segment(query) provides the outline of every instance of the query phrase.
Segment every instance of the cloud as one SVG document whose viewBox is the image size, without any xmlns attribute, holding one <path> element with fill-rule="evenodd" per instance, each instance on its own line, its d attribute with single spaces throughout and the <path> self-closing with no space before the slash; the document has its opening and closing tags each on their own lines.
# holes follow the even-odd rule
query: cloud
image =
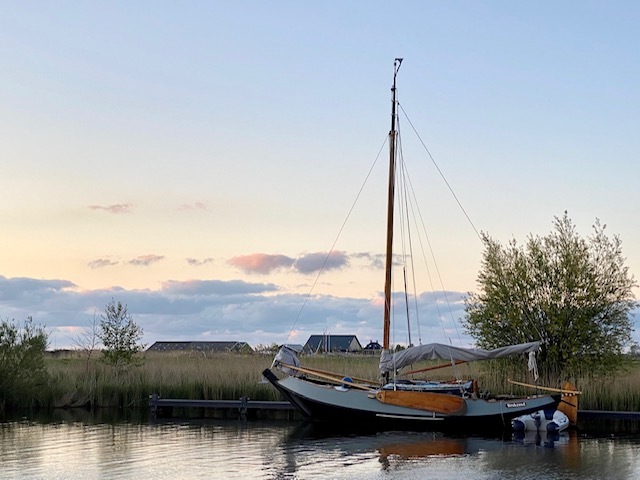
<svg viewBox="0 0 640 480">
<path fill-rule="evenodd" d="M 117 214 L 127 214 L 131 212 L 133 205 L 129 203 L 125 203 L 123 204 L 115 204 L 106 206 L 98 205 L 90 205 L 88 208 L 92 210 L 101 210 L 106 211 L 110 213 Z"/>
<path fill-rule="evenodd" d="M 349 264 L 349 257 L 343 252 L 333 251 L 328 254 L 325 252 L 320 252 L 307 254 L 297 259 L 294 264 L 294 268 L 299 272 L 304 274 L 308 274 L 323 270 L 331 270 L 343 268 Z"/>
<path fill-rule="evenodd" d="M 340 269 L 350 265 L 350 258 L 357 260 L 364 260 L 372 268 L 381 268 L 383 265 L 382 261 L 383 257 L 366 253 L 360 253 L 349 256 L 344 252 L 336 251 L 329 252 L 320 252 L 305 254 L 296 259 L 281 254 L 273 255 L 260 253 L 238 256 L 231 258 L 228 263 L 240 269 L 247 274 L 269 274 L 275 270 L 280 269 L 284 269 L 293 267 L 293 271 L 304 274 L 311 274 L 323 270 L 327 271 Z"/>
<path fill-rule="evenodd" d="M 94 290 L 80 290 L 72 281 L 56 279 L 10 278 L 0 276 L 0 319 L 14 319 L 20 322 L 30 316 L 50 333 L 50 349 L 72 347 L 77 329 L 89 325 L 94 315 L 104 312 L 105 305 L 114 299 L 128 305 L 128 310 L 144 332 L 143 342 L 148 344 L 162 340 L 223 340 L 246 341 L 251 345 L 292 342 L 304 344 L 311 334 L 355 334 L 363 345 L 370 340 L 382 340 L 382 303 L 378 297 L 368 299 L 319 295 L 310 300 L 303 294 L 280 293 L 277 285 L 269 283 L 252 283 L 239 280 L 215 280 L 165 281 L 159 290 L 128 290 L 118 287 Z M 445 305 L 443 292 L 428 292 L 420 294 L 416 300 L 420 311 L 420 327 L 412 320 L 412 339 L 413 344 L 437 342 L 470 347 L 474 343 L 465 333 L 459 322 L 465 315 L 462 292 L 448 291 L 446 297 L 449 303 Z M 408 343 L 405 319 L 392 329 L 392 343 Z M 401 294 L 393 297 L 396 311 L 403 311 L 404 299 Z M 638 329 L 633 332 L 634 339 L 638 341 Z M 637 319 L 640 309 L 635 310 Z"/>
<path fill-rule="evenodd" d="M 23 277 L 9 278 L 0 275 L 0 302 L 10 302 L 13 306 L 27 305 L 32 302 L 37 302 L 50 296 L 76 287 L 75 283 L 65 280 L 47 280 L 27 278 Z"/>
<path fill-rule="evenodd" d="M 105 267 L 117 265 L 118 263 L 117 261 L 113 261 L 108 259 L 109 258 L 100 258 L 90 262 L 87 264 L 89 268 L 94 269 L 104 268 Z"/>
<path fill-rule="evenodd" d="M 278 290 L 274 284 L 250 283 L 240 280 L 223 281 L 219 280 L 200 280 L 178 281 L 170 280 L 162 283 L 162 292 L 171 295 L 185 295 L 189 296 L 214 295 L 241 295 L 271 292 Z"/>
<path fill-rule="evenodd" d="M 164 259 L 166 257 L 162 256 L 153 254 L 148 254 L 146 255 L 139 256 L 129 261 L 128 263 L 133 265 L 140 266 L 148 266 L 154 263 L 156 263 Z"/>
<path fill-rule="evenodd" d="M 384 268 L 385 258 L 385 254 L 372 254 L 368 252 L 359 252 L 361 253 L 356 253 L 349 255 L 354 259 L 359 260 L 363 260 L 368 263 L 370 267 L 376 269 L 380 269 Z"/>
<path fill-rule="evenodd" d="M 184 204 L 180 205 L 179 210 L 185 211 L 192 210 L 200 210 L 207 211 L 208 207 L 206 203 L 202 202 L 196 202 L 192 204 Z"/>
<path fill-rule="evenodd" d="M 209 263 L 213 263 L 214 259 L 209 257 L 202 260 L 200 260 L 193 258 L 187 258 L 186 261 L 189 265 L 196 266 L 201 266 Z"/>
<path fill-rule="evenodd" d="M 282 268 L 290 268 L 294 263 L 294 259 L 284 255 L 272 255 L 259 253 L 247 255 L 232 257 L 228 262 L 228 263 L 240 269 L 246 273 L 251 274 L 255 273 L 260 274 L 268 274 L 275 270 Z"/>
</svg>

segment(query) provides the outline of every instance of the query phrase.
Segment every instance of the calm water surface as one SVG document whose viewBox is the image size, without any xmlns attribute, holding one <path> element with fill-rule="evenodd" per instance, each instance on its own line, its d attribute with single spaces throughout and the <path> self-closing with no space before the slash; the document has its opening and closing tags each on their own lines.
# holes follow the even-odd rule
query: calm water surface
<svg viewBox="0 0 640 480">
<path fill-rule="evenodd" d="M 0 423 L 0 479 L 199 479 L 218 478 L 277 479 L 281 478 L 302 479 L 455 479 L 459 478 L 490 479 L 516 478 L 521 479 L 640 479 L 640 435 L 628 431 L 588 433 L 584 430 L 551 438 L 528 435 L 524 438 L 492 438 L 451 436 L 430 432 L 414 433 L 392 432 L 351 435 L 321 431 L 306 423 L 249 421 L 129 422 L 103 423 L 94 421 L 67 419 L 52 422 L 24 419 Z"/>
</svg>

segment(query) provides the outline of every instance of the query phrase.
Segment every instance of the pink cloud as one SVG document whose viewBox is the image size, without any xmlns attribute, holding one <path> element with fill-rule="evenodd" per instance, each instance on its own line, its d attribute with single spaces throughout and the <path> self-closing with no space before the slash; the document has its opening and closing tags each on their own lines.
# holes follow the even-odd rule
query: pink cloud
<svg viewBox="0 0 640 480">
<path fill-rule="evenodd" d="M 131 213 L 132 206 L 134 205 L 127 203 L 124 204 L 115 204 L 106 206 L 98 205 L 90 205 L 88 208 L 92 210 L 101 210 L 106 211 L 110 213 L 117 214 L 124 214 Z"/>
<path fill-rule="evenodd" d="M 247 255 L 234 257 L 228 261 L 228 263 L 242 270 L 246 273 L 268 274 L 277 269 L 282 268 L 288 268 L 292 266 L 295 260 L 284 255 L 271 255 L 259 253 Z"/>
</svg>

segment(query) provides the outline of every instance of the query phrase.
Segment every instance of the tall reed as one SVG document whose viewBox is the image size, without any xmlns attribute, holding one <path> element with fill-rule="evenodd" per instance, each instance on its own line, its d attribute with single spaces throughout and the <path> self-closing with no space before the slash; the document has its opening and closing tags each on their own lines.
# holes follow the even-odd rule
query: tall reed
<svg viewBox="0 0 640 480">
<path fill-rule="evenodd" d="M 196 354 L 146 353 L 143 364 L 119 375 L 109 367 L 94 359 L 87 363 L 85 358 L 47 358 L 47 367 L 51 380 L 39 393 L 38 404 L 48 407 L 72 407 L 81 406 L 104 407 L 138 407 L 147 405 L 149 395 L 155 393 L 164 398 L 231 400 L 246 396 L 254 400 L 281 400 L 280 395 L 270 384 L 261 382 L 261 371 L 271 365 L 273 356 L 254 354 Z M 579 405 L 581 409 L 632 411 L 640 410 L 640 364 L 636 363 L 626 372 L 613 378 L 589 376 L 588 372 L 572 381 L 582 393 Z M 507 378 L 529 382 L 524 368 L 507 371 L 497 363 L 485 362 L 463 365 L 427 372 L 428 378 L 436 380 L 477 378 L 481 389 L 496 394 L 503 393 L 517 395 L 543 393 L 506 383 Z M 313 355 L 300 357 L 305 366 L 335 372 L 341 375 L 369 379 L 375 382 L 379 377 L 377 356 L 350 355 Z M 559 384 L 545 384 L 552 387 L 559 387 Z M 425 378 L 424 374 L 415 377 Z"/>
<path fill-rule="evenodd" d="M 124 407 L 146 404 L 149 395 L 155 393 L 165 398 L 208 399 L 237 399 L 244 395 L 257 400 L 279 400 L 279 395 L 270 385 L 261 383 L 261 371 L 270 365 L 273 358 L 259 355 L 224 354 L 201 356 L 161 354 L 147 354 L 142 365 L 120 374 L 97 360 L 90 361 L 88 365 L 85 360 L 80 358 L 48 359 L 47 364 L 51 380 L 41 393 L 41 402 L 44 406 L 53 407 L 95 406 L 104 407 Z"/>
</svg>

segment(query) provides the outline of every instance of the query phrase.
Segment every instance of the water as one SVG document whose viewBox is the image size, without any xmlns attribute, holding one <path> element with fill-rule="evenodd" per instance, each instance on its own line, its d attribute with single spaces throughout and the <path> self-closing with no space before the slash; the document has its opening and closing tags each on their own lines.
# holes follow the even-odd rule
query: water
<svg viewBox="0 0 640 480">
<path fill-rule="evenodd" d="M 0 478 L 5 479 L 245 479 L 401 479 L 405 480 L 470 478 L 477 479 L 640 479 L 640 434 L 572 432 L 553 439 L 529 434 L 522 439 L 451 436 L 430 432 L 391 432 L 351 435 L 322 431 L 303 422 L 221 421 L 158 422 L 136 421 L 75 420 L 68 419 L 54 421 L 30 420 L 26 419 L 0 423 Z"/>
</svg>

